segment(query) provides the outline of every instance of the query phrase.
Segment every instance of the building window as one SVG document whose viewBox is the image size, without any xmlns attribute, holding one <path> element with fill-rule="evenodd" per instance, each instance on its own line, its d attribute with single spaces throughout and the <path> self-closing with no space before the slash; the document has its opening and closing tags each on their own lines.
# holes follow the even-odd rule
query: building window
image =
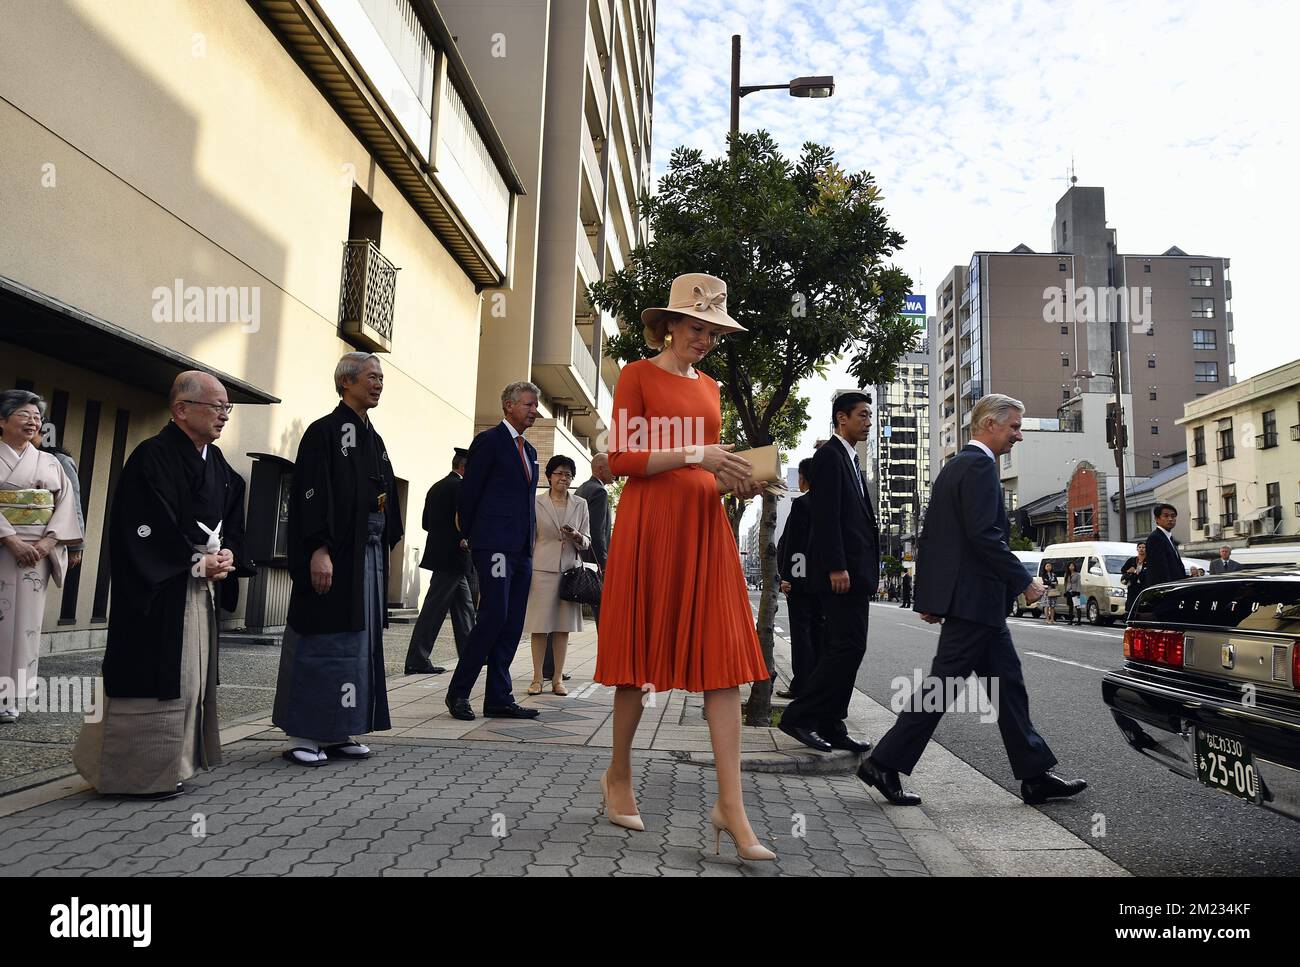
<svg viewBox="0 0 1300 967">
<path fill-rule="evenodd" d="M 1154 322 L 1148 322 L 1145 328 L 1145 334 L 1150 337 L 1154 336 Z"/>
<path fill-rule="evenodd" d="M 1208 266 L 1193 266 L 1189 268 L 1190 284 L 1194 286 L 1203 286 L 1207 287 L 1213 285 L 1213 275 L 1212 268 Z"/>
<path fill-rule="evenodd" d="M 1061 358 L 1062 366 L 1068 368 L 1070 364 L 1069 356 L 1063 354 Z"/>
<path fill-rule="evenodd" d="M 1158 425 L 1153 423 L 1150 427 L 1150 431 L 1151 435 L 1159 435 L 1159 429 Z"/>
<path fill-rule="evenodd" d="M 1219 382 L 1217 365 L 1216 361 L 1195 362 L 1195 381 L 1200 382 Z"/>
<path fill-rule="evenodd" d="M 1221 498 L 1222 511 L 1220 523 L 1223 527 L 1233 526 L 1237 520 L 1237 499 L 1234 484 L 1233 486 L 1224 489 Z"/>
<path fill-rule="evenodd" d="M 1093 529 L 1093 507 L 1085 507 L 1073 512 L 1073 530 L 1076 535 L 1080 534 L 1091 533 Z"/>
<path fill-rule="evenodd" d="M 1281 519 L 1281 509 L 1280 486 L 1280 482 L 1273 482 L 1266 485 L 1266 504 L 1267 518 L 1275 524 L 1279 523 Z"/>
<path fill-rule="evenodd" d="M 1157 401 L 1157 389 L 1154 385 L 1149 388 L 1149 397 L 1150 401 Z"/>
<path fill-rule="evenodd" d="M 1234 458 L 1235 452 L 1232 420 L 1229 418 L 1219 422 L 1217 456 L 1220 461 Z"/>
<path fill-rule="evenodd" d="M 1135 532 L 1138 534 L 1148 534 L 1153 528 L 1152 511 L 1148 509 L 1136 512 L 1135 517 Z"/>
<path fill-rule="evenodd" d="M 1193 466 L 1202 466 L 1206 463 L 1205 446 L 1205 434 L 1203 426 L 1198 426 L 1193 429 Z"/>
<path fill-rule="evenodd" d="M 1192 310 L 1191 314 L 1193 318 L 1214 318 L 1214 298 L 1192 298 Z"/>
<path fill-rule="evenodd" d="M 1063 220 L 1061 224 L 1062 230 L 1062 242 L 1068 242 L 1068 220 Z"/>
<path fill-rule="evenodd" d="M 1151 263 L 1148 261 L 1146 261 L 1143 266 L 1144 273 L 1151 273 Z"/>
<path fill-rule="evenodd" d="M 1068 387 L 1062 387 L 1062 400 L 1069 400 L 1071 396 L 1070 391 Z"/>
<path fill-rule="evenodd" d="M 1193 329 L 1193 346 L 1194 350 L 1217 350 L 1217 335 L 1215 330 Z"/>
<path fill-rule="evenodd" d="M 1060 327 L 1060 331 L 1062 335 L 1069 335 L 1069 329 L 1068 324 L 1062 324 Z"/>
<path fill-rule="evenodd" d="M 1160 459 L 1153 459 L 1153 470 L 1159 470 L 1161 465 Z"/>
<path fill-rule="evenodd" d="M 1195 523 L 1196 527 L 1205 527 L 1208 523 L 1208 490 L 1203 489 L 1197 491 L 1196 498 L 1197 515 Z"/>
<path fill-rule="evenodd" d="M 1156 359 L 1155 354 L 1150 354 L 1147 361 L 1148 368 L 1152 369 L 1156 368 Z"/>
<path fill-rule="evenodd" d="M 1261 448 L 1271 448 L 1278 446 L 1276 410 L 1270 410 L 1263 413 L 1263 440 Z"/>
<path fill-rule="evenodd" d="M 1063 272 L 1067 272 L 1067 264 L 1064 260 L 1058 263 L 1058 271 Z"/>
</svg>

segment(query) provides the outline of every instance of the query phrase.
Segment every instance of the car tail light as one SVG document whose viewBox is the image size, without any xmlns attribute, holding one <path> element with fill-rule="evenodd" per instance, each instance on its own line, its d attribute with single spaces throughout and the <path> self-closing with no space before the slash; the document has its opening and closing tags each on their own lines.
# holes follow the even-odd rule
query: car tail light
<svg viewBox="0 0 1300 967">
<path fill-rule="evenodd" d="M 1181 632 L 1139 628 L 1128 628 L 1125 632 L 1123 642 L 1123 651 L 1126 658 L 1139 661 L 1146 661 L 1173 667 L 1182 667 L 1184 663 L 1184 637 Z"/>
</svg>

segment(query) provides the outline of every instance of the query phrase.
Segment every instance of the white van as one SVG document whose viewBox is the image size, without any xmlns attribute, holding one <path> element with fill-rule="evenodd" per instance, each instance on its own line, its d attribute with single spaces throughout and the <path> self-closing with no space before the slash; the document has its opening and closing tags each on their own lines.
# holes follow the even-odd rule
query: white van
<svg viewBox="0 0 1300 967">
<path fill-rule="evenodd" d="M 1026 571 L 1026 580 L 1031 579 L 1039 573 L 1043 553 L 1038 551 L 1013 551 L 1012 553 L 1024 564 Z M 1012 612 L 1015 617 L 1020 617 L 1027 613 L 1031 613 L 1036 617 L 1041 615 L 1043 606 L 1039 601 L 1032 604 L 1026 602 L 1022 592 L 1017 597 L 1014 603 Z"/>
<path fill-rule="evenodd" d="M 1121 580 L 1124 563 L 1137 555 L 1136 543 L 1096 541 L 1081 541 L 1050 545 L 1044 549 L 1039 568 L 1040 577 L 1043 564 L 1052 563 L 1054 574 L 1063 581 L 1068 563 L 1073 562 L 1082 577 L 1081 583 L 1086 616 L 1092 625 L 1110 624 L 1123 619 L 1127 611 L 1127 589 Z M 1180 558 L 1186 571 L 1196 566 L 1208 571 L 1208 562 L 1199 559 Z"/>
<path fill-rule="evenodd" d="M 1232 549 L 1231 559 L 1242 565 L 1244 571 L 1268 570 L 1293 570 L 1300 569 L 1300 545 L 1257 545 L 1252 547 Z"/>
</svg>

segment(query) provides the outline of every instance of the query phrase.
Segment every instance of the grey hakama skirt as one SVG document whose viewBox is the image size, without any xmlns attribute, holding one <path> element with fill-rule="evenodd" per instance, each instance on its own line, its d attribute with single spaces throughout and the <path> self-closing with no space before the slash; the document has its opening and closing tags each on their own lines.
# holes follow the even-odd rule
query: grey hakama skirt
<svg viewBox="0 0 1300 967">
<path fill-rule="evenodd" d="M 347 742 L 351 737 L 391 729 L 386 688 L 383 652 L 383 612 L 385 597 L 382 567 L 384 515 L 371 512 L 368 521 L 368 539 L 364 554 L 364 590 L 365 626 L 361 631 L 300 635 L 289 625 L 284 632 L 272 722 L 289 736 L 311 739 L 323 745 Z"/>
</svg>

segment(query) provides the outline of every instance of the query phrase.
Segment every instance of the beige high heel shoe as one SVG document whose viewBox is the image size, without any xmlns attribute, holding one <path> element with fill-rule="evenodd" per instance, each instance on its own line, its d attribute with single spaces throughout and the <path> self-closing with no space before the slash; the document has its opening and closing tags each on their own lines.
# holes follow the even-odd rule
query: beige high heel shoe
<svg viewBox="0 0 1300 967">
<path fill-rule="evenodd" d="M 602 808 L 611 824 L 636 831 L 645 831 L 645 826 L 639 814 L 623 815 L 613 813 L 609 806 L 608 786 L 606 774 L 602 774 L 600 781 L 602 792 Z"/>
<path fill-rule="evenodd" d="M 772 861 L 776 859 L 776 854 L 757 843 L 747 846 L 743 846 L 739 844 L 733 832 L 725 825 L 719 811 L 719 805 L 715 803 L 711 811 L 710 820 L 715 832 L 715 855 L 720 855 L 721 836 L 725 832 L 732 841 L 737 850 L 737 854 L 742 860 L 755 861 Z"/>
</svg>

